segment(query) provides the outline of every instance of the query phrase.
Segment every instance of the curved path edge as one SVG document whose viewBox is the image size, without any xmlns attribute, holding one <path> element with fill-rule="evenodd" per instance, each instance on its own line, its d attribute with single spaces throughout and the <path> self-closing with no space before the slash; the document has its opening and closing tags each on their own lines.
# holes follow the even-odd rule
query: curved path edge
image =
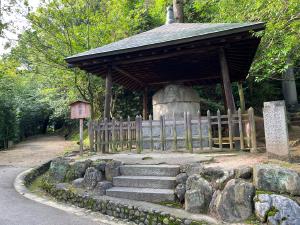
<svg viewBox="0 0 300 225">
<path fill-rule="evenodd" d="M 26 198 L 39 203 L 58 209 L 74 214 L 78 216 L 87 216 L 93 220 L 99 222 L 106 223 L 104 224 L 120 225 L 120 221 L 121 222 L 125 224 L 127 222 L 117 220 L 116 218 L 98 213 L 92 212 L 89 210 L 82 208 L 61 203 L 51 200 L 46 197 L 41 197 L 29 191 L 25 185 L 25 180 L 26 175 L 30 173 L 34 168 L 33 168 L 26 170 L 17 175 L 17 176 L 14 181 L 14 187 L 15 189 L 18 193 Z M 96 217 L 95 214 L 100 214 L 101 218 Z M 111 220 L 115 220 L 119 222 L 116 222 Z"/>
</svg>

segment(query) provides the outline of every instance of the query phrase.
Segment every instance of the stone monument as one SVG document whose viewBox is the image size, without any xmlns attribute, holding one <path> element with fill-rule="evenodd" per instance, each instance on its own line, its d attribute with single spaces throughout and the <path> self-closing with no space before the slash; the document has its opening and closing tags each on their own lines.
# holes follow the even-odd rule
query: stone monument
<svg viewBox="0 0 300 225">
<path fill-rule="evenodd" d="M 178 148 L 185 149 L 185 130 L 183 121 L 185 112 L 190 114 L 192 120 L 198 120 L 200 108 L 200 98 L 197 92 L 193 88 L 182 85 L 176 84 L 169 84 L 155 93 L 152 98 L 153 106 L 153 125 L 152 134 L 154 138 L 159 139 L 160 135 L 160 131 L 159 124 L 160 116 L 164 116 L 165 124 L 164 134 L 167 140 L 173 137 L 173 120 L 175 115 L 175 120 L 180 122 L 176 126 L 176 132 L 178 137 L 181 137 L 181 140 L 178 140 Z M 208 122 L 206 118 L 203 118 L 201 128 L 202 126 L 202 133 L 203 137 L 208 136 Z M 191 127 L 193 137 L 199 136 L 199 130 L 197 125 L 194 123 Z M 150 129 L 144 126 L 142 131 L 143 135 L 144 140 L 150 137 Z M 173 146 L 173 141 L 166 141 L 165 148 L 164 150 L 172 150 Z M 161 149 L 161 145 L 159 141 L 154 141 L 154 149 Z M 193 139 L 193 147 L 196 148 L 200 146 L 199 141 Z M 202 147 L 207 147 L 209 142 L 205 138 L 202 142 Z M 144 148 L 149 148 L 149 143 L 145 143 Z M 148 121 L 143 122 L 148 124 Z"/>
<path fill-rule="evenodd" d="M 273 101 L 271 102 L 265 102 L 263 110 L 264 124 L 265 133 L 266 147 L 267 152 L 269 157 L 280 158 L 278 159 L 288 160 L 290 159 L 289 142 L 286 111 L 285 101 Z"/>
<path fill-rule="evenodd" d="M 184 119 L 184 112 L 189 112 L 193 118 L 198 115 L 198 111 L 200 111 L 200 99 L 197 92 L 193 88 L 181 85 L 170 84 L 158 91 L 154 94 L 152 99 L 153 105 L 153 119 L 158 121 L 161 114 L 167 119 L 173 119 L 173 112 L 176 119 Z"/>
</svg>

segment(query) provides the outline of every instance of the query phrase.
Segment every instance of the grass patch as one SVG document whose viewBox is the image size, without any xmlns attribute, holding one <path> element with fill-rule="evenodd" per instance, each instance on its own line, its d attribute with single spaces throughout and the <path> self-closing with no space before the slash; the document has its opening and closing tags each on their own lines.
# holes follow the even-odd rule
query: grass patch
<svg viewBox="0 0 300 225">
<path fill-rule="evenodd" d="M 160 205 L 169 207 L 174 208 L 181 209 L 182 207 L 182 205 L 178 202 L 159 202 L 161 203 L 157 203 Z"/>
<path fill-rule="evenodd" d="M 263 194 L 267 194 L 271 195 L 272 194 L 277 194 L 275 192 L 262 190 L 256 190 L 256 195 Z"/>
<path fill-rule="evenodd" d="M 273 205 L 270 210 L 267 212 L 267 216 L 270 217 L 275 216 L 275 215 L 278 211 Z"/>
<path fill-rule="evenodd" d="M 252 215 L 248 218 L 248 219 L 244 221 L 245 224 L 258 225 L 262 224 L 261 223 L 256 217 L 254 214 Z"/>
</svg>

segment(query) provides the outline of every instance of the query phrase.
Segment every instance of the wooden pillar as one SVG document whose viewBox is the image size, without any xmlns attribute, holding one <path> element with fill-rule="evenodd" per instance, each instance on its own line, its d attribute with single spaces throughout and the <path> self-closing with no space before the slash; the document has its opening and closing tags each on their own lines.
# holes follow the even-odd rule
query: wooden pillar
<svg viewBox="0 0 300 225">
<path fill-rule="evenodd" d="M 80 118 L 80 123 L 79 127 L 80 133 L 79 131 L 80 135 L 80 155 L 84 154 L 83 153 L 83 118 Z"/>
<path fill-rule="evenodd" d="M 144 88 L 143 97 L 143 119 L 146 120 L 147 120 L 148 114 L 148 88 L 146 87 Z"/>
<path fill-rule="evenodd" d="M 110 119 L 111 101 L 112 93 L 112 71 L 111 67 L 108 67 L 108 71 L 106 77 L 106 88 L 105 97 L 104 114 L 104 118 L 107 118 L 109 121 Z"/>
<path fill-rule="evenodd" d="M 230 77 L 228 65 L 224 49 L 222 47 L 219 52 L 220 65 L 222 77 L 224 89 L 227 106 L 231 111 L 231 112 L 235 112 L 236 110 L 231 86 Z"/>
<path fill-rule="evenodd" d="M 184 18 L 183 7 L 184 1 L 182 0 L 173 0 L 173 10 L 174 12 L 175 22 L 179 23 L 183 23 L 184 22 Z"/>
<path fill-rule="evenodd" d="M 241 112 L 244 113 L 245 111 L 245 104 L 244 93 L 242 83 L 242 81 L 240 81 L 237 83 L 239 95 L 240 100 L 240 104 Z"/>
</svg>

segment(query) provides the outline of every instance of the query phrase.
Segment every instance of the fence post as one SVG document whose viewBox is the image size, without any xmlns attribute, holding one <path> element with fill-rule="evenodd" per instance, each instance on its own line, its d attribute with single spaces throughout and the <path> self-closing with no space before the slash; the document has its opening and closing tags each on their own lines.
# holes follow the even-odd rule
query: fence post
<svg viewBox="0 0 300 225">
<path fill-rule="evenodd" d="M 210 112 L 211 111 L 207 110 L 207 114 L 208 126 L 208 137 L 210 151 L 212 148 L 212 135 L 211 120 Z"/>
<path fill-rule="evenodd" d="M 142 122 L 143 118 L 141 114 L 139 117 L 139 121 L 140 133 L 140 154 L 143 150 L 143 146 L 144 144 L 143 141 L 144 143 L 143 134 L 143 129 Z"/>
<path fill-rule="evenodd" d="M 199 138 L 199 142 L 200 150 L 203 150 L 202 139 L 202 124 L 201 117 L 201 113 L 202 112 L 198 111 L 198 126 Z"/>
<path fill-rule="evenodd" d="M 105 145 L 105 153 L 108 153 L 109 151 L 109 142 L 108 127 L 108 120 L 106 117 L 104 120 L 104 131 L 105 135 L 104 133 L 105 137 L 104 141 Z"/>
<path fill-rule="evenodd" d="M 184 137 L 185 141 L 185 145 L 187 150 L 189 150 L 188 139 L 188 135 L 187 120 L 187 114 L 188 113 L 184 112 L 184 122 L 183 120 L 184 124 L 184 131 L 185 139 Z"/>
<path fill-rule="evenodd" d="M 88 124 L 89 141 L 90 143 L 90 151 L 93 151 L 94 149 L 94 142 L 93 133 L 94 135 L 93 126 L 93 121 L 89 121 Z"/>
<path fill-rule="evenodd" d="M 115 131 L 116 133 L 115 123 L 115 119 L 113 116 L 112 121 L 112 139 L 111 146 L 112 152 L 115 152 L 116 148 L 116 135 Z"/>
<path fill-rule="evenodd" d="M 120 143 L 121 151 L 125 150 L 123 148 L 123 137 L 124 139 L 123 134 L 123 119 L 124 118 L 120 117 L 120 123 L 119 124 L 120 128 L 120 132 L 119 130 L 120 134 Z"/>
<path fill-rule="evenodd" d="M 222 150 L 223 145 L 222 140 L 222 129 L 221 120 L 220 111 L 218 108 L 217 112 L 217 116 L 218 130 L 218 134 L 219 148 Z"/>
<path fill-rule="evenodd" d="M 152 122 L 152 116 L 150 113 L 149 117 L 150 129 L 150 146 L 152 152 L 153 150 L 153 137 Z"/>
<path fill-rule="evenodd" d="M 238 116 L 239 126 L 240 142 L 241 146 L 241 150 L 245 148 L 244 143 L 244 137 L 243 128 L 242 117 L 241 108 L 239 108 L 238 111 Z"/>
<path fill-rule="evenodd" d="M 250 152 L 255 153 L 257 152 L 256 134 L 255 122 L 254 111 L 252 107 L 251 106 L 248 110 L 249 121 L 251 137 L 251 148 Z"/>
<path fill-rule="evenodd" d="M 137 153 L 140 153 L 140 128 L 139 117 L 137 114 L 136 119 L 136 145 Z"/>
<path fill-rule="evenodd" d="M 164 120 L 162 115 L 160 115 L 160 136 L 161 142 L 160 140 L 161 144 L 161 149 L 163 152 L 164 148 Z"/>
<path fill-rule="evenodd" d="M 174 111 L 173 114 L 173 140 L 174 138 L 173 143 L 173 147 L 176 152 L 177 150 L 177 138 L 176 123 L 176 119 Z"/>
<path fill-rule="evenodd" d="M 128 143 L 128 148 L 130 152 L 132 148 L 131 132 L 131 127 L 130 116 L 128 116 L 127 121 L 127 130 L 128 134 L 127 137 L 128 141 L 127 139 Z"/>
<path fill-rule="evenodd" d="M 228 118 L 228 128 L 229 138 L 230 150 L 233 150 L 233 139 L 232 124 L 232 114 L 230 109 L 229 108 L 227 112 Z"/>
<path fill-rule="evenodd" d="M 190 153 L 193 153 L 193 146 L 192 131 L 191 116 L 191 115 L 188 111 L 187 114 L 187 126 L 188 130 L 187 128 L 188 140 L 188 148 Z"/>
</svg>

